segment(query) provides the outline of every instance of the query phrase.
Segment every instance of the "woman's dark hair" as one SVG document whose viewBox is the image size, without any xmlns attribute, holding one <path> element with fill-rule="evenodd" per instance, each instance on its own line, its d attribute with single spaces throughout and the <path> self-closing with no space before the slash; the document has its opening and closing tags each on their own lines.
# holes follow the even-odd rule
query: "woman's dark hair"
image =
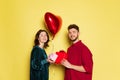
<svg viewBox="0 0 120 80">
<path fill-rule="evenodd" d="M 77 30 L 79 33 L 79 27 L 75 24 L 71 24 L 68 26 L 68 30 L 73 28 Z"/>
<path fill-rule="evenodd" d="M 35 36 L 34 45 L 35 46 L 39 45 L 39 43 L 38 39 L 41 32 L 45 32 L 47 34 L 47 38 L 48 38 L 47 42 L 45 42 L 44 47 L 45 48 L 49 46 L 48 44 L 49 40 L 49 36 L 47 32 L 47 31 L 40 29 L 36 34 Z"/>
</svg>

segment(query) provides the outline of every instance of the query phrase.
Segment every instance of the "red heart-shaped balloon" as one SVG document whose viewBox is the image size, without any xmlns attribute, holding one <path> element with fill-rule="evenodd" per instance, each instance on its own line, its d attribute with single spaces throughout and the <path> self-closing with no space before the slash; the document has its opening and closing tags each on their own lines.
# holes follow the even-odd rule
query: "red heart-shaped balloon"
<svg viewBox="0 0 120 80">
<path fill-rule="evenodd" d="M 46 12 L 44 17 L 45 19 L 46 25 L 48 26 L 46 26 L 53 35 L 53 39 L 55 37 L 56 33 L 60 30 L 62 22 L 62 21 L 61 17 L 57 16 L 56 16 L 53 14 L 49 12 Z"/>
</svg>

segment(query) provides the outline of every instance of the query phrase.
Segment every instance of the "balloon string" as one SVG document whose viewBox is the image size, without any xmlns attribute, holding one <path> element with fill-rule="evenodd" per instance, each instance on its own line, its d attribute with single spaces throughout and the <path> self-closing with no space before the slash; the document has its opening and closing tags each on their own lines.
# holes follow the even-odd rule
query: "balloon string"
<svg viewBox="0 0 120 80">
<path fill-rule="evenodd" d="M 55 76 L 55 72 L 53 67 L 52 73 L 53 71 L 53 75 L 52 80 L 54 80 Z"/>
<path fill-rule="evenodd" d="M 55 76 L 54 65 L 53 63 L 52 72 L 52 80 L 54 80 Z M 54 53 L 54 45 L 53 41 L 54 43 L 53 39 L 51 40 L 52 46 L 51 53 Z"/>
<path fill-rule="evenodd" d="M 52 38 L 53 41 L 55 35 L 53 35 Z"/>
<path fill-rule="evenodd" d="M 53 54 L 54 48 L 53 39 L 52 41 L 51 39 L 52 47 L 51 51 Z"/>
</svg>

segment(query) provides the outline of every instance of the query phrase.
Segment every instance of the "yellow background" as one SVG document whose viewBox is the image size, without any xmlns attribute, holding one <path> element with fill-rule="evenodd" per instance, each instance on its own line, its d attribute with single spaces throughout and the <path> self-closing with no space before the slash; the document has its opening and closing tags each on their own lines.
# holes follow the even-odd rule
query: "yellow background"
<svg viewBox="0 0 120 80">
<path fill-rule="evenodd" d="M 72 23 L 76 24 L 80 27 L 80 31 L 81 33 L 79 38 L 89 47 L 93 54 L 94 64 L 93 76 L 93 80 L 120 80 L 120 1 L 118 0 L 0 0 L 0 80 L 29 80 L 29 71 L 30 63 L 29 65 L 30 54 L 32 47 L 35 34 L 39 29 L 44 29 L 49 30 L 45 27 L 44 22 L 44 14 L 49 11 L 50 12 L 56 15 L 59 15 L 62 19 L 62 26 L 60 30 L 55 37 L 53 41 L 50 41 L 50 47 L 46 50 L 48 54 L 62 49 L 66 51 L 69 45 L 67 38 L 67 26 Z M 64 67 L 63 67 L 59 65 L 51 65 L 50 68 L 50 80 L 63 80 L 64 72 Z M 52 34 L 50 34 L 51 38 Z"/>
</svg>

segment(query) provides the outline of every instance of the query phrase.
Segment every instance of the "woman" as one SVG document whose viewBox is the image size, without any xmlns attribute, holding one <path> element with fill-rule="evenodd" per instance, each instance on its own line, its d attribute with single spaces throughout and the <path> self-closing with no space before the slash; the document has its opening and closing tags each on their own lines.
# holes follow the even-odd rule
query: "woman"
<svg viewBox="0 0 120 80">
<path fill-rule="evenodd" d="M 48 47 L 49 38 L 48 33 L 44 30 L 39 30 L 36 34 L 34 42 L 34 46 L 31 53 L 30 68 L 30 80 L 48 80 L 49 76 L 49 63 L 51 63 L 53 62 L 49 59 L 48 59 L 45 51 L 44 48 Z"/>
</svg>

